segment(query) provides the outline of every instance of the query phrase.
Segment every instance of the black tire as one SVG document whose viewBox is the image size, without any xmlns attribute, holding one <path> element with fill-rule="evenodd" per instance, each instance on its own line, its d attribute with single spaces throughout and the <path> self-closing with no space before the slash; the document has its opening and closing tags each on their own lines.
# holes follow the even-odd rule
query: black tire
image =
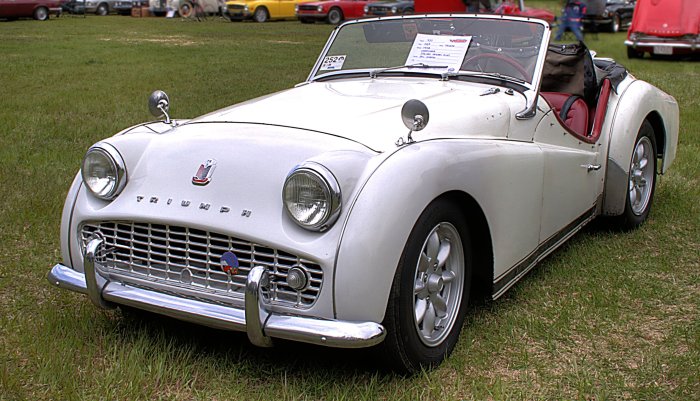
<svg viewBox="0 0 700 401">
<path fill-rule="evenodd" d="M 643 52 L 638 51 L 635 49 L 631 47 L 627 47 L 627 55 L 628 59 L 636 59 L 643 58 L 644 54 Z"/>
<path fill-rule="evenodd" d="M 106 16 L 109 12 L 109 8 L 107 4 L 105 3 L 100 3 L 96 9 L 95 14 L 101 16 Z"/>
<path fill-rule="evenodd" d="M 613 14 L 613 19 L 609 26 L 609 28 L 610 32 L 617 33 L 619 30 L 621 26 L 621 20 L 619 15 L 615 14 L 614 16 Z"/>
<path fill-rule="evenodd" d="M 439 365 L 452 351 L 457 343 L 467 308 L 471 278 L 471 251 L 468 228 L 464 216 L 454 204 L 446 200 L 437 200 L 429 205 L 417 220 L 408 239 L 399 262 L 392 286 L 383 325 L 387 330 L 387 336 L 381 346 L 385 361 L 391 369 L 403 373 L 413 373 Z"/>
<path fill-rule="evenodd" d="M 257 8 L 256 9 L 254 13 L 253 18 L 255 21 L 260 23 L 265 22 L 269 20 L 269 15 L 268 10 L 264 7 L 261 6 Z"/>
<path fill-rule="evenodd" d="M 329 24 L 336 25 L 343 21 L 343 15 L 342 11 L 338 8 L 334 7 L 329 10 L 327 17 L 327 21 Z"/>
<path fill-rule="evenodd" d="M 41 21 L 45 21 L 49 19 L 49 10 L 45 7 L 38 7 L 38 8 L 34 10 L 33 17 L 36 20 Z"/>
<path fill-rule="evenodd" d="M 625 231 L 639 227 L 647 218 L 652 206 L 656 183 L 657 151 L 653 126 L 645 119 L 636 138 L 630 162 L 630 170 L 627 184 L 627 191 L 624 213 L 611 219 L 614 228 Z"/>
</svg>

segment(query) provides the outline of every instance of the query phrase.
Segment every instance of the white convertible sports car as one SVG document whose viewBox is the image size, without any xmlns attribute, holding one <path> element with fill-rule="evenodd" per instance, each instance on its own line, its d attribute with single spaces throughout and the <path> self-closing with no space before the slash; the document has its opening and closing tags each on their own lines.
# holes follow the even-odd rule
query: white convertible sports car
<svg viewBox="0 0 700 401">
<path fill-rule="evenodd" d="M 122 304 L 217 328 L 244 331 L 254 345 L 270 346 L 275 338 L 335 347 L 379 347 L 395 369 L 412 372 L 439 364 L 456 345 L 470 296 L 481 292 L 497 299 L 548 254 L 599 215 L 621 229 L 635 228 L 646 219 L 652 204 L 657 173 L 666 172 L 675 157 L 679 124 L 678 106 L 673 97 L 631 75 L 611 59 L 596 59 L 583 45 L 549 45 L 550 29 L 547 22 L 519 17 L 468 15 L 423 15 L 350 21 L 335 29 L 306 81 L 294 88 L 188 120 L 170 120 L 167 95 L 157 90 L 148 102 L 152 112 L 164 120 L 136 125 L 90 147 L 69 192 L 62 215 L 61 242 L 63 262 L 54 266 L 47 277 L 56 286 L 86 294 L 96 306 L 107 308 Z"/>
</svg>

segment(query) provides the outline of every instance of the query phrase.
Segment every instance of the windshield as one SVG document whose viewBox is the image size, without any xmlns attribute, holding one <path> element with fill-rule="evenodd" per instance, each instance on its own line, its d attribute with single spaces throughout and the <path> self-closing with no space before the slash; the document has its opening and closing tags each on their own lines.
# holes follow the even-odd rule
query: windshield
<svg viewBox="0 0 700 401">
<path fill-rule="evenodd" d="M 455 76 L 464 75 L 492 75 L 532 84 L 534 79 L 538 59 L 545 40 L 546 23 L 518 18 L 453 16 L 429 16 L 366 20 L 341 26 L 329 43 L 311 74 L 310 79 L 324 79 L 348 73 L 360 73 L 367 72 L 374 77 L 378 73 L 443 74 Z"/>
</svg>

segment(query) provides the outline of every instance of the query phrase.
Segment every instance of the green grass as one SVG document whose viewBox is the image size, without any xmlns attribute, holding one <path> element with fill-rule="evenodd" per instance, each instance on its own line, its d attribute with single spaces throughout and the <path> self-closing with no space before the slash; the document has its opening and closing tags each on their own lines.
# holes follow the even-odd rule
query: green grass
<svg viewBox="0 0 700 401">
<path fill-rule="evenodd" d="M 677 160 L 668 174 L 660 179 L 650 220 L 639 230 L 624 234 L 587 229 L 546 260 L 501 299 L 472 308 L 454 354 L 438 369 L 411 378 L 377 371 L 373 350 L 352 351 L 328 349 L 284 342 L 272 350 L 252 347 L 244 334 L 218 331 L 141 314 L 97 310 L 85 297 L 50 287 L 44 278 L 50 266 L 59 260 L 59 225 L 64 196 L 87 147 L 122 128 L 150 118 L 146 104 L 149 93 L 158 88 L 169 92 L 174 117 L 186 118 L 290 86 L 304 80 L 332 27 L 326 25 L 229 23 L 212 20 L 203 23 L 115 17 L 56 18 L 43 24 L 32 21 L 0 22 L 0 332 L 0 400 L 109 399 L 305 400 L 574 399 L 700 400 L 700 99 L 700 64 L 682 61 L 626 60 L 623 34 L 600 34 L 587 43 L 601 55 L 618 59 L 637 76 L 674 95 L 681 105 L 681 129 Z"/>
</svg>

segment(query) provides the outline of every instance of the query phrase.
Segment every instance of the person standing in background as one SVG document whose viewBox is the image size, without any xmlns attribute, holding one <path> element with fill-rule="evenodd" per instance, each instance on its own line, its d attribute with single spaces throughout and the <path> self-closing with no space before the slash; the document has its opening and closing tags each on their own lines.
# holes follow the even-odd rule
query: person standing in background
<svg viewBox="0 0 700 401">
<path fill-rule="evenodd" d="M 556 35 L 555 40 L 559 41 L 567 28 L 572 31 L 578 41 L 583 41 L 582 26 L 582 20 L 586 12 L 586 5 L 578 0 L 566 0 L 565 6 L 562 12 L 561 22 L 558 31 Z"/>
</svg>

